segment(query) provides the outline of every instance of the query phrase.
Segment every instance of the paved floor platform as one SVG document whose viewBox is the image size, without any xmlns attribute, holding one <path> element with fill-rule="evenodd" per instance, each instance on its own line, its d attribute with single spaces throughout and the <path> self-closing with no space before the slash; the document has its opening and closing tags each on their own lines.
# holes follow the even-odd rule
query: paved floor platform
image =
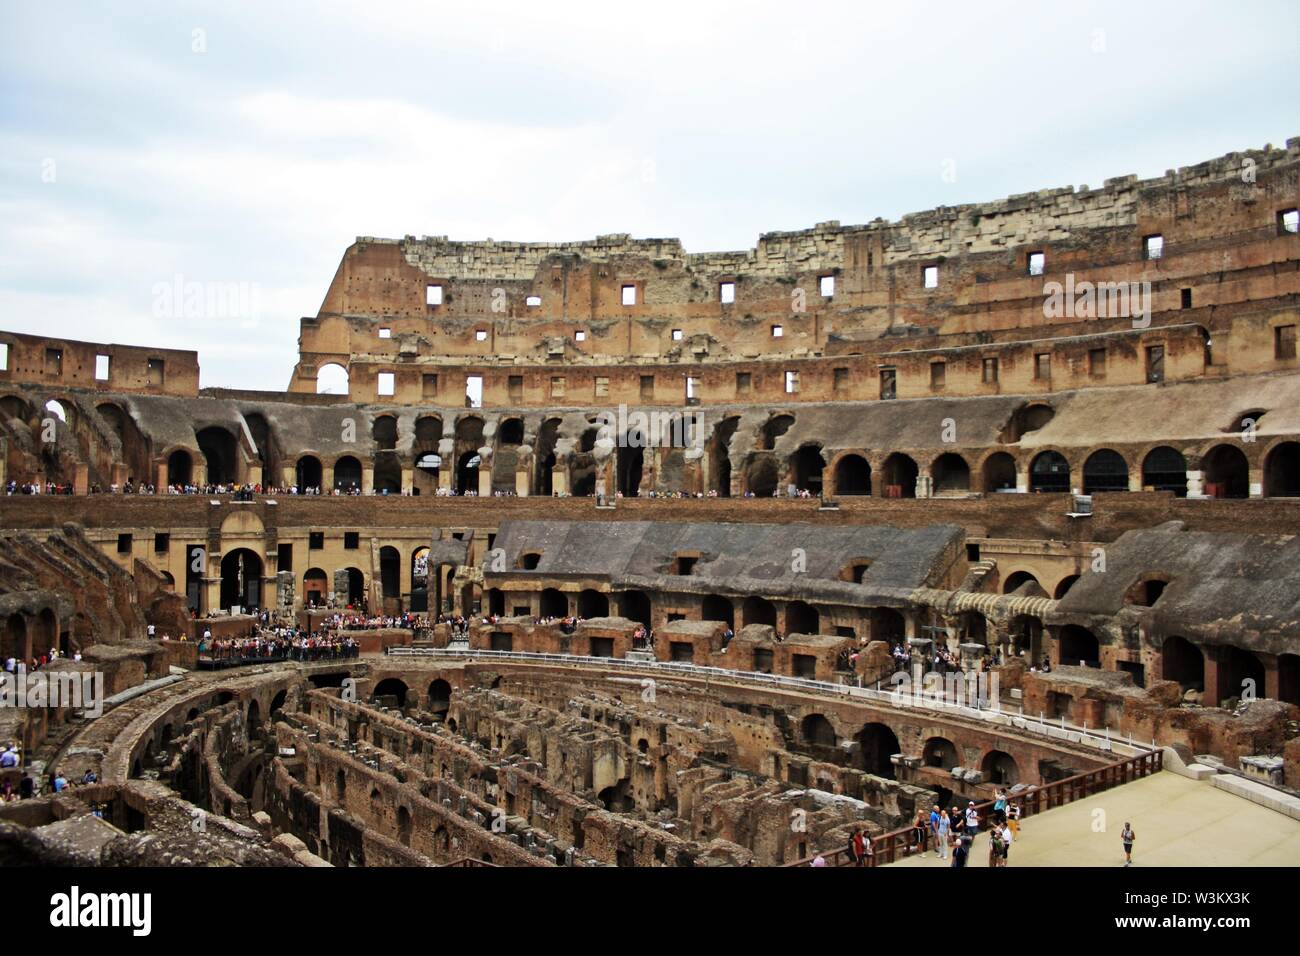
<svg viewBox="0 0 1300 956">
<path fill-rule="evenodd" d="M 1008 866 L 1123 866 L 1123 851 L 1119 835 L 1128 820 L 1136 833 L 1132 867 L 1300 866 L 1300 823 L 1283 814 L 1232 795 L 1209 784 L 1163 772 L 1022 821 L 1020 840 L 1012 845 Z M 988 833 L 982 833 L 975 841 L 968 866 L 988 866 Z M 950 865 L 931 853 L 926 857 L 911 857 L 892 865 L 941 867 Z"/>
</svg>

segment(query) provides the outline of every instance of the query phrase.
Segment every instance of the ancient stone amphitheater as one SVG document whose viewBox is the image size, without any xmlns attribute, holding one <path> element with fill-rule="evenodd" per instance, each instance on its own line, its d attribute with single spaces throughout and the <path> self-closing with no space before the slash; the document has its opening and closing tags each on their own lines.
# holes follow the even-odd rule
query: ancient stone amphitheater
<svg viewBox="0 0 1300 956">
<path fill-rule="evenodd" d="M 317 315 L 301 319 L 298 360 L 283 392 L 201 388 L 196 353 L 0 333 L 0 655 L 50 674 L 103 679 L 103 714 L 57 705 L 0 708 L 0 737 L 20 748 L 23 764 L 0 778 L 45 794 L 0 806 L 0 859 L 119 864 L 681 866 L 796 864 L 819 853 L 836 863 L 855 827 L 872 835 L 878 864 L 902 855 L 916 811 L 1013 792 L 1031 815 L 1159 771 L 1218 778 L 1259 802 L 1293 803 L 1300 786 L 1300 230 L 1300 138 L 1139 180 L 1130 176 L 857 225 L 762 235 L 748 251 L 688 254 L 678 241 L 613 235 L 568 244 L 360 238 L 345 251 Z M 267 627 L 323 634 L 343 617 L 360 656 L 228 650 Z M 941 650 L 970 678 L 926 685 L 924 673 Z"/>
</svg>

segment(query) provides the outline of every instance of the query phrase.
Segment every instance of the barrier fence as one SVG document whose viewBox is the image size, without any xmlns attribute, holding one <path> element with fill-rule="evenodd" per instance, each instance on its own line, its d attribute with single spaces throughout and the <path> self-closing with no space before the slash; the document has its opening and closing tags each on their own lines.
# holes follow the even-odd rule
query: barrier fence
<svg viewBox="0 0 1300 956">
<path fill-rule="evenodd" d="M 1160 771 L 1163 766 L 1163 750 L 1154 749 L 1097 769 L 1031 788 L 1014 796 L 1010 802 L 1019 804 L 1022 819 L 1093 795 Z M 925 841 L 917 845 L 912 826 L 874 837 L 871 841 L 872 853 L 864 859 L 863 866 L 881 866 L 930 848 L 931 836 L 927 828 Z M 809 866 L 819 854 L 829 866 L 850 866 L 855 864 L 846 846 L 839 849 L 815 854 L 784 865 L 788 867 Z M 981 830 L 986 829 L 993 814 L 994 801 L 986 801 L 976 805 Z"/>
</svg>

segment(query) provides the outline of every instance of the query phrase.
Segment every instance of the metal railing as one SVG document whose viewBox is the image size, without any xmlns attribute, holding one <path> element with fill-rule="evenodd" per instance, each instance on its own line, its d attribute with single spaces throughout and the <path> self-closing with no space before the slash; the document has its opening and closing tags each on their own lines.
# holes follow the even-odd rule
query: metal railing
<svg viewBox="0 0 1300 956">
<path fill-rule="evenodd" d="M 1031 788 L 1008 799 L 1020 806 L 1020 819 L 1056 808 L 1161 771 L 1163 767 L 1163 749 L 1154 749 L 1094 770 Z M 863 866 L 876 866 L 888 864 L 906 856 L 931 849 L 932 839 L 927 827 L 923 841 L 917 843 L 915 827 L 907 827 L 871 838 L 871 854 L 864 859 Z M 784 865 L 788 867 L 810 866 L 819 854 L 828 866 L 850 866 L 854 864 L 847 847 L 812 855 Z M 986 801 L 975 806 L 983 829 L 993 814 L 994 801 Z"/>
<path fill-rule="evenodd" d="M 930 696 L 909 694 L 874 688 L 670 661 L 641 661 L 581 655 L 451 648 L 389 647 L 386 652 L 390 657 L 501 660 L 528 663 L 590 667 L 594 665 L 615 671 L 676 674 L 682 676 L 810 692 L 842 698 L 846 697 L 900 710 L 914 710 L 966 719 L 1003 727 L 1021 734 L 1053 742 L 1077 745 L 1107 754 L 1123 753 L 1133 757 L 1151 750 L 1146 744 L 1111 736 L 1109 730 L 1075 726 L 1062 719 L 1048 722 L 1041 714 L 1037 719 L 1018 713 L 1002 710 L 998 701 L 984 707 L 941 701 Z"/>
</svg>

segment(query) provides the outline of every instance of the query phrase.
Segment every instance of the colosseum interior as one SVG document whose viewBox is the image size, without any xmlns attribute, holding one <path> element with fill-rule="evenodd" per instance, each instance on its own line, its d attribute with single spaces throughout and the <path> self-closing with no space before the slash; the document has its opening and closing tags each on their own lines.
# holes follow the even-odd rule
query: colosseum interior
<svg viewBox="0 0 1300 956">
<path fill-rule="evenodd" d="M 316 315 L 301 318 L 298 359 L 281 390 L 202 388 L 197 353 L 0 332 L 0 656 L 64 681 L 102 680 L 102 714 L 66 704 L 0 709 L 1 733 L 23 757 L 0 777 L 30 798 L 0 804 L 4 859 L 114 865 L 233 862 L 253 866 L 771 866 L 844 861 L 852 833 L 865 830 L 877 866 L 907 857 L 909 825 L 933 804 L 987 806 L 1006 788 L 1032 823 L 1084 794 L 1174 775 L 1270 809 L 1293 842 L 1300 813 L 1300 241 L 1300 138 L 1140 179 L 1130 176 L 871 222 L 765 234 L 747 251 L 688 253 L 677 240 L 612 235 L 554 244 L 360 237 L 344 252 Z M 950 680 L 935 687 L 924 677 L 941 651 Z"/>
</svg>

